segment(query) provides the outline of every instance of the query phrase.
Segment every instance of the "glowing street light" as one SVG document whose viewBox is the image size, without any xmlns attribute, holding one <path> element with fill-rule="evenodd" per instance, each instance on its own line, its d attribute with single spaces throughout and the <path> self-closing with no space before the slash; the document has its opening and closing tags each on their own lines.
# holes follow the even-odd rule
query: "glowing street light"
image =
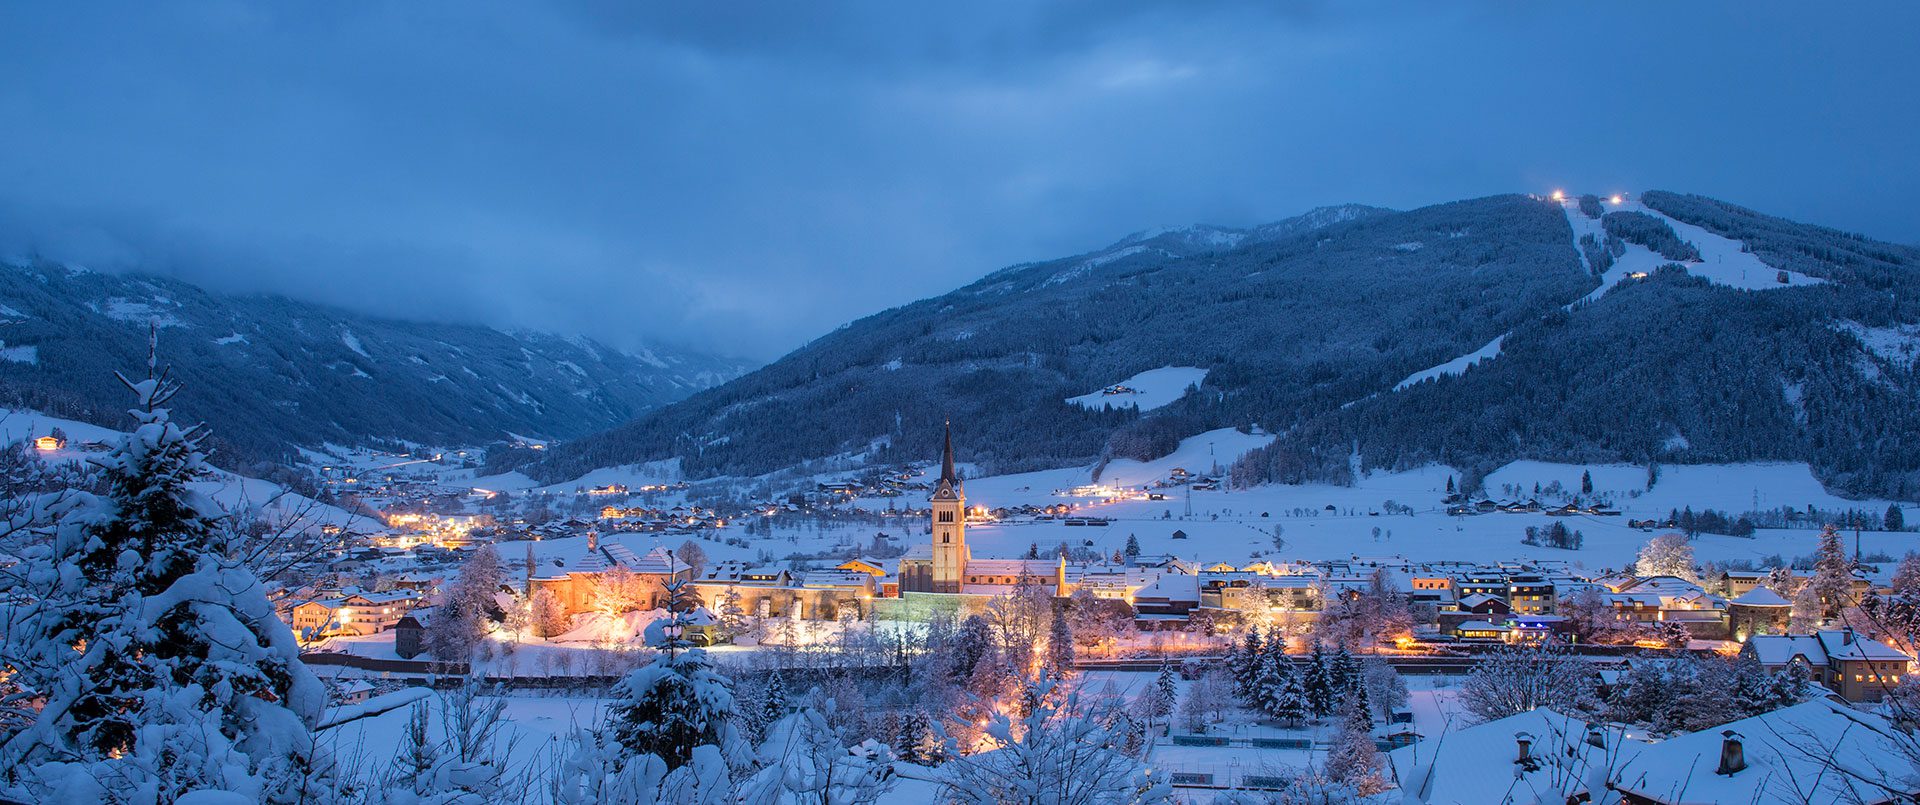
<svg viewBox="0 0 1920 805">
<path fill-rule="evenodd" d="M 1615 194 L 1610 197 L 1610 203 L 1616 206 L 1621 205 L 1624 200 L 1623 195 L 1619 194 Z"/>
<path fill-rule="evenodd" d="M 1557 202 L 1565 200 L 1565 193 L 1561 190 L 1556 189 L 1551 195 L 1552 200 Z"/>
</svg>

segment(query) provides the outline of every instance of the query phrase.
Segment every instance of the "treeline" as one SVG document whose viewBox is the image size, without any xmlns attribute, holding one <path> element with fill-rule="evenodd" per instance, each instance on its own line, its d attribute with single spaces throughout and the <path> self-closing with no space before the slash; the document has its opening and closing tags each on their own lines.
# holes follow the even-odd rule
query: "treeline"
<svg viewBox="0 0 1920 805">
<path fill-rule="evenodd" d="M 1915 302 L 1920 301 L 1920 288 L 1915 287 L 1913 269 L 1920 264 L 1920 247 L 1875 241 L 1864 236 L 1820 226 L 1794 222 L 1707 197 L 1654 190 L 1641 196 L 1643 204 L 1675 219 L 1745 243 L 1747 249 L 1772 266 L 1830 280 L 1891 293 L 1898 308 L 1886 312 L 1910 322 L 1916 320 Z"/>
<path fill-rule="evenodd" d="M 1680 238 L 1664 220 L 1644 213 L 1633 211 L 1620 211 L 1607 214 L 1601 219 L 1606 232 L 1610 236 L 1641 245 L 1670 260 L 1689 262 L 1699 262 L 1702 258 L 1694 245 Z"/>
</svg>

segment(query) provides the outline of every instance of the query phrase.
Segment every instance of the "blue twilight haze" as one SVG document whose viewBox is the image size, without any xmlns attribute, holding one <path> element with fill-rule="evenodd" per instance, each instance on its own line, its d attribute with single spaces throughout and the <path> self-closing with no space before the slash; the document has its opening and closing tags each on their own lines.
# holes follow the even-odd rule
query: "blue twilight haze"
<svg viewBox="0 0 1920 805">
<path fill-rule="evenodd" d="M 1920 241 L 1912 189 L 1920 186 L 1918 3 L 1154 3 L 1078 0 L 1052 3 L 689 3 L 9 4 L 0 20 L 0 253 L 167 272 L 220 290 L 277 292 L 372 312 L 583 332 L 619 344 L 657 337 L 766 359 L 863 314 L 944 291 L 1009 263 L 1080 252 L 1149 226 L 1201 222 L 1243 226 L 1342 201 L 1404 207 L 1508 191 L 1680 189 L 1900 242 Z"/>
</svg>

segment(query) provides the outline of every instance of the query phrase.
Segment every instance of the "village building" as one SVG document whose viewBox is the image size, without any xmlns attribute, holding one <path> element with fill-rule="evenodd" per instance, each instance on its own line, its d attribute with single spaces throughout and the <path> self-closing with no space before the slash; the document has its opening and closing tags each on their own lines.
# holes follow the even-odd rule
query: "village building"
<svg viewBox="0 0 1920 805">
<path fill-rule="evenodd" d="M 1730 635 L 1733 640 L 1744 642 L 1757 635 L 1778 635 L 1787 633 L 1792 607 L 1792 603 L 1767 586 L 1757 586 L 1749 588 L 1728 602 L 1728 618 Z"/>
<path fill-rule="evenodd" d="M 290 624 L 296 634 L 307 640 L 346 635 L 371 635 L 393 628 L 403 616 L 420 604 L 422 600 L 418 592 L 411 590 L 398 590 L 387 593 L 353 593 L 339 597 L 302 602 L 290 608 Z"/>
<path fill-rule="evenodd" d="M 1752 635 L 1744 645 L 1741 653 L 1755 658 L 1770 672 L 1782 671 L 1794 663 L 1804 664 L 1812 679 L 1850 702 L 1872 702 L 1881 700 L 1912 668 L 1913 658 L 1886 644 L 1859 634 L 1850 628 L 1817 631 L 1810 635 Z"/>
<path fill-rule="evenodd" d="M 540 567 L 532 570 L 525 591 L 530 595 L 544 590 L 558 600 L 568 616 L 594 610 L 596 589 L 605 582 L 608 572 L 619 571 L 628 575 L 633 587 L 626 591 L 632 606 L 641 609 L 657 609 L 666 607 L 668 597 L 666 585 L 673 580 L 687 581 L 692 578 L 694 568 L 674 557 L 666 548 L 654 547 L 642 556 L 624 545 L 600 545 L 598 532 L 588 531 L 586 557 L 576 565 L 556 573 L 539 574 Z"/>
<path fill-rule="evenodd" d="M 901 597 L 929 594 L 963 596 L 980 600 L 1009 593 L 1017 587 L 1042 587 L 1058 598 L 1071 594 L 1064 557 L 1053 560 L 1020 559 L 974 559 L 966 542 L 967 515 L 964 487 L 956 471 L 949 426 L 943 447 L 942 470 L 930 498 L 930 544 L 910 552 L 901 559 L 898 574 Z"/>
</svg>

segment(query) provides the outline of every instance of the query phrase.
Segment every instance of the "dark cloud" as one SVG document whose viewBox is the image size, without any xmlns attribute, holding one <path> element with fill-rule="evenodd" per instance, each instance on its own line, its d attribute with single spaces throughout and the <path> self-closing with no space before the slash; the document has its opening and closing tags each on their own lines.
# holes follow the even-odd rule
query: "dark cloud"
<svg viewBox="0 0 1920 805">
<path fill-rule="evenodd" d="M 1708 193 L 1767 210 L 1908 242 L 1920 233 L 1900 194 L 1920 177 L 1911 149 L 1920 114 L 1907 96 L 1920 71 L 1907 40 L 1920 15 L 1912 4 L 1856 4 L 1818 9 L 1736 3 L 1622 7 L 1337 3 L 1073 3 L 855 4 L 578 2 L 534 9 L 522 4 L 165 4 L 8 6 L 0 26 L 0 247 L 111 267 L 150 267 L 227 290 L 280 292 L 381 313 L 580 331 L 622 344 L 655 337 L 766 358 L 859 315 L 948 289 L 1008 263 L 1084 250 L 1145 226 L 1201 221 L 1243 225 L 1348 200 L 1400 207 L 1554 185 L 1602 190 L 1662 187 Z"/>
</svg>

